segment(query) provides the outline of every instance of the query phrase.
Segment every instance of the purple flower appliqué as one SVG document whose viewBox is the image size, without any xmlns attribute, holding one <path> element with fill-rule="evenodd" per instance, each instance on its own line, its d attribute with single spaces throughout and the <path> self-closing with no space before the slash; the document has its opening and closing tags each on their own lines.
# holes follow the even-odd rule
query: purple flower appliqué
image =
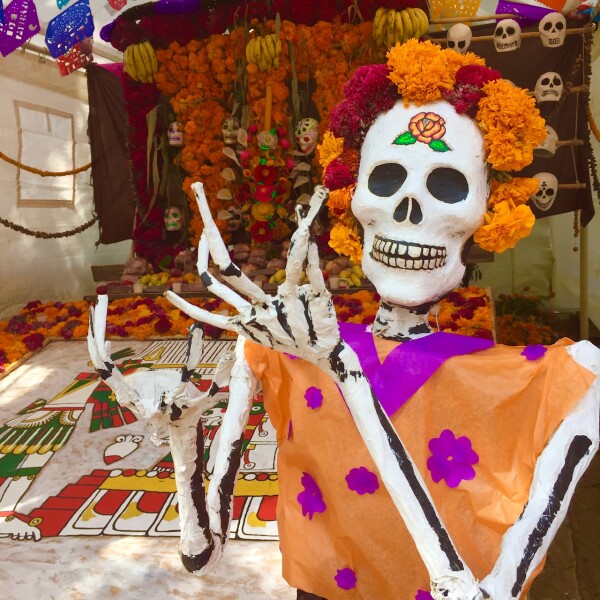
<svg viewBox="0 0 600 600">
<path fill-rule="evenodd" d="M 304 490 L 297 495 L 297 500 L 301 507 L 303 516 L 308 516 L 311 521 L 313 516 L 316 513 L 323 513 L 326 509 L 326 505 L 323 500 L 321 490 L 312 476 L 305 472 L 304 471 L 301 480 Z"/>
<path fill-rule="evenodd" d="M 442 431 L 439 438 L 430 439 L 428 446 L 432 454 L 427 461 L 427 467 L 431 473 L 432 479 L 436 483 L 444 479 L 448 487 L 455 488 L 464 480 L 473 480 L 476 472 L 472 466 L 479 461 L 479 457 L 472 448 L 470 439 L 465 436 L 457 438 L 451 430 Z"/>
<path fill-rule="evenodd" d="M 546 347 L 540 344 L 530 345 L 525 347 L 521 353 L 521 355 L 525 356 L 530 361 L 536 360 L 542 357 L 546 353 L 547 349 Z"/>
<path fill-rule="evenodd" d="M 349 471 L 345 478 L 349 489 L 356 492 L 360 495 L 369 494 L 373 494 L 379 487 L 377 475 L 364 467 L 358 467 L 360 468 L 355 468 Z"/>
<path fill-rule="evenodd" d="M 356 587 L 357 579 L 355 572 L 351 569 L 346 567 L 346 568 L 338 570 L 334 578 L 338 587 L 344 590 L 348 590 L 352 589 Z"/>
<path fill-rule="evenodd" d="M 309 387 L 306 391 L 304 395 L 308 407 L 314 410 L 320 408 L 322 404 L 323 400 L 323 396 L 322 392 L 319 388 L 313 387 Z"/>
<path fill-rule="evenodd" d="M 298 359 L 298 357 L 289 353 L 285 352 L 284 355 L 288 357 L 289 359 L 294 360 Z"/>
<path fill-rule="evenodd" d="M 429 592 L 419 589 L 415 597 L 415 600 L 433 600 L 433 598 Z"/>
</svg>

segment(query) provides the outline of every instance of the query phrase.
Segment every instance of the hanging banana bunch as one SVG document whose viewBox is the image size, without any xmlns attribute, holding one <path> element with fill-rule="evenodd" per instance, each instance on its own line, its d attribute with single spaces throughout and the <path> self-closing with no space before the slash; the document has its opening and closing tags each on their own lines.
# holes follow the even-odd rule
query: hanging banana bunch
<svg viewBox="0 0 600 600">
<path fill-rule="evenodd" d="M 422 10 L 418 8 L 408 8 L 401 10 L 389 9 L 380 7 L 376 12 L 373 22 L 373 30 L 372 34 L 377 46 L 389 49 L 398 43 L 402 43 L 410 38 L 414 38 L 418 39 L 427 33 L 429 25 L 428 19 L 426 13 Z"/>
<path fill-rule="evenodd" d="M 262 72 L 269 71 L 272 67 L 279 68 L 279 58 L 281 51 L 281 41 L 278 35 L 274 34 L 267 34 L 269 35 L 260 36 L 250 39 L 246 47 L 246 58 L 248 63 L 257 65 Z"/>
<path fill-rule="evenodd" d="M 124 70 L 133 80 L 143 83 L 153 83 L 158 69 L 158 63 L 154 49 L 148 40 L 142 43 L 129 45 L 125 50 L 124 55 Z"/>
</svg>

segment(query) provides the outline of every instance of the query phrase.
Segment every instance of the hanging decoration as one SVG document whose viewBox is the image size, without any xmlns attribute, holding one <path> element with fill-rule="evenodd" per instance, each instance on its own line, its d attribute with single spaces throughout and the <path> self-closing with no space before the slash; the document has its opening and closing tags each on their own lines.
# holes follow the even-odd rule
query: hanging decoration
<svg viewBox="0 0 600 600">
<path fill-rule="evenodd" d="M 40 24 L 35 4 L 33 0 L 14 0 L 4 8 L 4 24 L 0 26 L 0 53 L 5 57 L 24 44 L 40 31 Z"/>
<path fill-rule="evenodd" d="M 63 55 L 56 58 L 56 62 L 61 76 L 65 76 L 87 65 L 93 61 L 93 55 L 92 51 L 93 45 L 93 38 L 89 37 L 76 44 Z"/>
<path fill-rule="evenodd" d="M 52 19 L 48 24 L 46 35 L 46 44 L 51 55 L 54 58 L 65 55 L 70 49 L 85 39 L 93 36 L 94 28 L 93 16 L 89 4 L 89 0 L 80 0 Z"/>
</svg>

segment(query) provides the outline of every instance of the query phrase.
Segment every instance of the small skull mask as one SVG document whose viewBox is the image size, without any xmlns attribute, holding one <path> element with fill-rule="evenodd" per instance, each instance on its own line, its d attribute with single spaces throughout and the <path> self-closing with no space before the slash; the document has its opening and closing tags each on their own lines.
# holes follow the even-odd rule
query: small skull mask
<svg viewBox="0 0 600 600">
<path fill-rule="evenodd" d="M 496 27 L 494 33 L 494 44 L 497 52 L 502 52 L 513 51 L 521 47 L 521 29 L 518 23 L 512 19 L 504 19 L 499 22 Z"/>
<path fill-rule="evenodd" d="M 447 44 L 448 48 L 452 49 L 463 55 L 466 53 L 471 43 L 472 33 L 470 27 L 462 23 L 454 24 L 448 31 L 447 36 Z"/>
<path fill-rule="evenodd" d="M 183 132 L 180 125 L 176 120 L 170 123 L 167 133 L 168 140 L 169 146 L 179 147 L 183 146 Z"/>
<path fill-rule="evenodd" d="M 237 143 L 238 132 L 240 125 L 239 121 L 236 116 L 229 117 L 223 122 L 222 131 L 223 140 L 226 145 L 233 145 Z"/>
<path fill-rule="evenodd" d="M 357 186 L 352 202 L 352 211 L 364 229 L 363 269 L 384 301 L 404 307 L 420 307 L 434 303 L 460 283 L 465 269 L 461 256 L 466 242 L 483 221 L 488 194 L 487 171 L 482 133 L 470 118 L 456 113 L 451 105 L 441 100 L 418 108 L 412 105 L 405 108 L 401 100 L 389 111 L 379 116 L 369 130 L 362 146 Z"/>
<path fill-rule="evenodd" d="M 538 103 L 549 101 L 556 102 L 560 100 L 563 92 L 563 82 L 559 73 L 555 72 L 546 72 L 539 77 L 535 86 L 535 96 Z"/>
<path fill-rule="evenodd" d="M 559 141 L 558 135 L 554 129 L 551 126 L 547 125 L 545 127 L 547 134 L 543 142 L 538 146 L 534 150 L 534 156 L 544 158 L 549 158 L 554 156 L 556 152 L 558 139 Z"/>
<path fill-rule="evenodd" d="M 539 30 L 543 46 L 546 47 L 558 47 L 563 45 L 566 37 L 566 19 L 561 13 L 555 12 L 547 15 L 542 18 L 539 24 Z"/>
<path fill-rule="evenodd" d="M 306 155 L 312 154 L 317 144 L 318 138 L 318 121 L 312 118 L 305 118 L 297 123 L 295 129 L 295 139 L 302 152 Z"/>
<path fill-rule="evenodd" d="M 165 226 L 167 231 L 177 231 L 181 230 L 182 226 L 182 213 L 180 209 L 175 207 L 172 207 L 165 210 L 164 217 Z"/>
<path fill-rule="evenodd" d="M 555 201 L 558 191 L 558 180 L 552 173 L 544 172 L 540 172 L 533 176 L 540 181 L 538 191 L 531 199 L 536 207 L 543 212 L 549 210 Z"/>
</svg>

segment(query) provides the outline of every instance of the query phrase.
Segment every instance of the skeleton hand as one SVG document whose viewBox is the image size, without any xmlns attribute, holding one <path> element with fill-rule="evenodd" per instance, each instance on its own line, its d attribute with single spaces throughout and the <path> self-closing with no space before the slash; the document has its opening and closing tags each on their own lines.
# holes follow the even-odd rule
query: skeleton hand
<svg viewBox="0 0 600 600">
<path fill-rule="evenodd" d="M 201 183 L 192 184 L 204 224 L 204 231 L 198 248 L 198 270 L 204 283 L 210 291 L 236 308 L 240 314 L 233 317 L 212 314 L 189 303 L 169 290 L 165 294 L 172 303 L 196 320 L 236 332 L 242 336 L 263 345 L 304 358 L 325 367 L 339 341 L 339 331 L 330 293 L 326 288 L 320 268 L 317 247 L 310 237 L 309 229 L 327 197 L 328 190 L 318 185 L 311 199 L 308 214 L 303 218 L 298 218 L 298 228 L 292 237 L 286 269 L 286 281 L 280 285 L 274 297 L 267 295 L 232 263 L 224 243 L 212 218 Z M 238 291 L 233 290 L 213 278 L 208 272 L 208 259 L 209 251 L 224 280 Z M 304 260 L 306 259 L 309 284 L 299 286 Z M 250 301 L 243 298 L 240 293 L 248 297 Z"/>
</svg>

